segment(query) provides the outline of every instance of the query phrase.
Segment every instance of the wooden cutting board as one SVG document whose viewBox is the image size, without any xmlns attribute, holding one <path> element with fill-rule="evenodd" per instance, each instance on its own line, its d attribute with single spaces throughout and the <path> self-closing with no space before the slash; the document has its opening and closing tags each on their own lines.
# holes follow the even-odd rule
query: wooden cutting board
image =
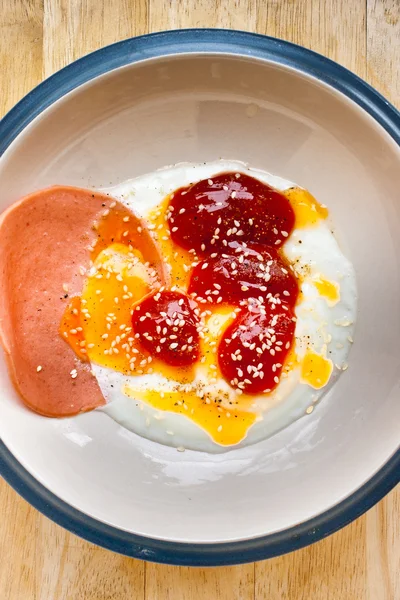
<svg viewBox="0 0 400 600">
<path fill-rule="evenodd" d="M 306 549 L 273 560 L 230 568 L 198 569 L 158 566 L 123 557 L 96 547 L 61 529 L 28 505 L 4 481 L 0 483 L 0 600 L 360 600 L 400 600 L 400 488 L 394 491 L 368 513 L 340 532 Z M 400 103 L 400 0 L 33 0 L 0 0 L 0 69 L 1 77 L 0 116 L 41 80 L 80 56 L 115 41 L 151 31 L 185 27 L 227 27 L 255 31 L 296 42 L 326 55 L 344 65 L 368 81 L 399 107 Z"/>
</svg>

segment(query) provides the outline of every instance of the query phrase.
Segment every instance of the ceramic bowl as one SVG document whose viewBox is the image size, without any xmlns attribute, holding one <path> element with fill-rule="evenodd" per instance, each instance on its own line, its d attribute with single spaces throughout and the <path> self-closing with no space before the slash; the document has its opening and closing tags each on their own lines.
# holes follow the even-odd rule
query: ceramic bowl
<svg viewBox="0 0 400 600">
<path fill-rule="evenodd" d="M 179 161 L 208 161 L 222 157 L 242 160 L 302 185 L 329 207 L 342 245 L 356 268 L 359 297 L 356 335 L 347 370 L 312 413 L 262 443 L 221 455 L 181 452 L 136 437 L 101 413 L 95 412 L 64 420 L 42 418 L 22 406 L 9 380 L 3 358 L 0 364 L 0 397 L 1 471 L 6 480 L 33 505 L 62 526 L 91 541 L 120 553 L 155 561 L 194 565 L 213 565 L 253 561 L 290 551 L 323 537 L 360 515 L 394 486 L 400 478 L 400 148 L 400 125 L 398 112 L 371 87 L 340 66 L 312 52 L 282 41 L 241 32 L 210 30 L 190 30 L 161 33 L 128 40 L 103 49 L 76 62 L 39 85 L 12 110 L 0 123 L 0 205 L 1 211 L 24 194 L 56 183 L 90 187 L 107 186 Z"/>
</svg>

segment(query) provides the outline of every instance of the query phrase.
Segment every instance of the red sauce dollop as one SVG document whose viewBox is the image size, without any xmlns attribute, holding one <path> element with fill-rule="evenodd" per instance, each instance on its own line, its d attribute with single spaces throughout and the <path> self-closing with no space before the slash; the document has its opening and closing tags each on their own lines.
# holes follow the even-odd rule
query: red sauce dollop
<svg viewBox="0 0 400 600">
<path fill-rule="evenodd" d="M 274 309 L 262 305 L 258 305 L 240 313 L 234 322 L 225 331 L 218 348 L 218 362 L 222 373 L 232 387 L 240 389 L 244 392 L 253 394 L 271 391 L 278 385 L 283 365 L 293 342 L 295 326 L 295 320 L 293 311 L 288 305 L 279 305 Z"/>
<path fill-rule="evenodd" d="M 132 322 L 135 335 L 144 348 L 152 355 L 172 366 L 192 365 L 199 357 L 199 332 L 202 326 L 199 319 L 198 303 L 220 304 L 227 303 L 241 308 L 235 320 L 224 332 L 218 346 L 218 363 L 223 376 L 233 388 L 251 394 L 269 392 L 278 385 L 287 356 L 293 343 L 295 327 L 294 309 L 299 291 L 298 281 L 291 267 L 278 250 L 292 232 L 295 220 L 294 212 L 286 196 L 268 185 L 246 174 L 230 172 L 221 174 L 177 190 L 171 195 L 167 215 L 172 241 L 195 254 L 196 263 L 192 270 L 187 295 L 171 291 L 160 291 L 144 299 L 134 312 Z"/>
<path fill-rule="evenodd" d="M 229 248 L 225 252 L 214 254 L 199 262 L 192 272 L 188 290 L 189 294 L 196 294 L 196 300 L 214 304 L 224 302 L 238 305 L 242 301 L 251 297 L 262 301 L 277 298 L 294 307 L 298 294 L 298 285 L 297 280 L 291 268 L 275 248 L 256 245 L 243 245 L 236 243 L 231 243 Z"/>
<path fill-rule="evenodd" d="M 294 212 L 287 198 L 277 190 L 262 182 L 245 174 L 229 172 L 221 174 L 177 190 L 172 196 L 169 207 L 168 220 L 172 240 L 187 250 L 193 249 L 199 254 L 211 253 L 215 250 L 226 248 L 231 241 L 258 243 L 278 247 L 282 245 L 293 229 L 295 220 Z"/>
<path fill-rule="evenodd" d="M 153 356 L 172 366 L 186 366 L 195 362 L 199 356 L 199 338 L 198 327 L 199 321 L 195 312 L 197 304 L 186 295 L 175 291 L 158 291 L 157 293 L 147 297 L 135 308 L 132 319 L 133 330 L 142 346 Z"/>
</svg>

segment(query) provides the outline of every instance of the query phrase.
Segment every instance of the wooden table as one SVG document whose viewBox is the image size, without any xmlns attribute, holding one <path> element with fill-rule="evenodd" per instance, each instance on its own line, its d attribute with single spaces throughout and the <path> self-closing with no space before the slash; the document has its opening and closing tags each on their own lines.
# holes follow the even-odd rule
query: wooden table
<svg viewBox="0 0 400 600">
<path fill-rule="evenodd" d="M 158 566 L 119 556 L 94 546 L 61 529 L 28 505 L 6 483 L 0 482 L 0 600 L 309 600 L 400 600 L 400 489 L 395 490 L 364 516 L 340 532 L 317 544 L 292 554 L 264 562 L 228 568 L 198 569 Z M 1 79 L 0 114 L 4 114 L 17 101 L 41 80 L 80 56 L 117 40 L 153 31 L 185 27 L 227 27 L 255 31 L 290 40 L 329 56 L 367 80 L 399 107 L 400 101 L 400 0 L 0 0 L 0 65 Z"/>
</svg>

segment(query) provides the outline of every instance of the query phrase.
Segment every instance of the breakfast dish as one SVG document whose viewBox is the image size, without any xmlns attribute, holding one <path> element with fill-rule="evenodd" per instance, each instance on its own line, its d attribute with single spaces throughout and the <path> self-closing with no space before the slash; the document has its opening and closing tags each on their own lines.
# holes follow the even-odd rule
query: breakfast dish
<svg viewBox="0 0 400 600">
<path fill-rule="evenodd" d="M 353 266 L 343 254 L 332 231 L 327 208 L 319 204 L 310 193 L 292 183 L 236 161 L 223 160 L 199 164 L 181 163 L 100 191 L 57 186 L 28 196 L 2 214 L 0 250 L 0 332 L 13 380 L 25 404 L 43 416 L 64 417 L 95 409 L 101 410 L 137 435 L 181 449 L 218 452 L 263 440 L 304 414 L 311 413 L 316 403 L 347 365 L 356 315 L 356 287 Z"/>
</svg>

